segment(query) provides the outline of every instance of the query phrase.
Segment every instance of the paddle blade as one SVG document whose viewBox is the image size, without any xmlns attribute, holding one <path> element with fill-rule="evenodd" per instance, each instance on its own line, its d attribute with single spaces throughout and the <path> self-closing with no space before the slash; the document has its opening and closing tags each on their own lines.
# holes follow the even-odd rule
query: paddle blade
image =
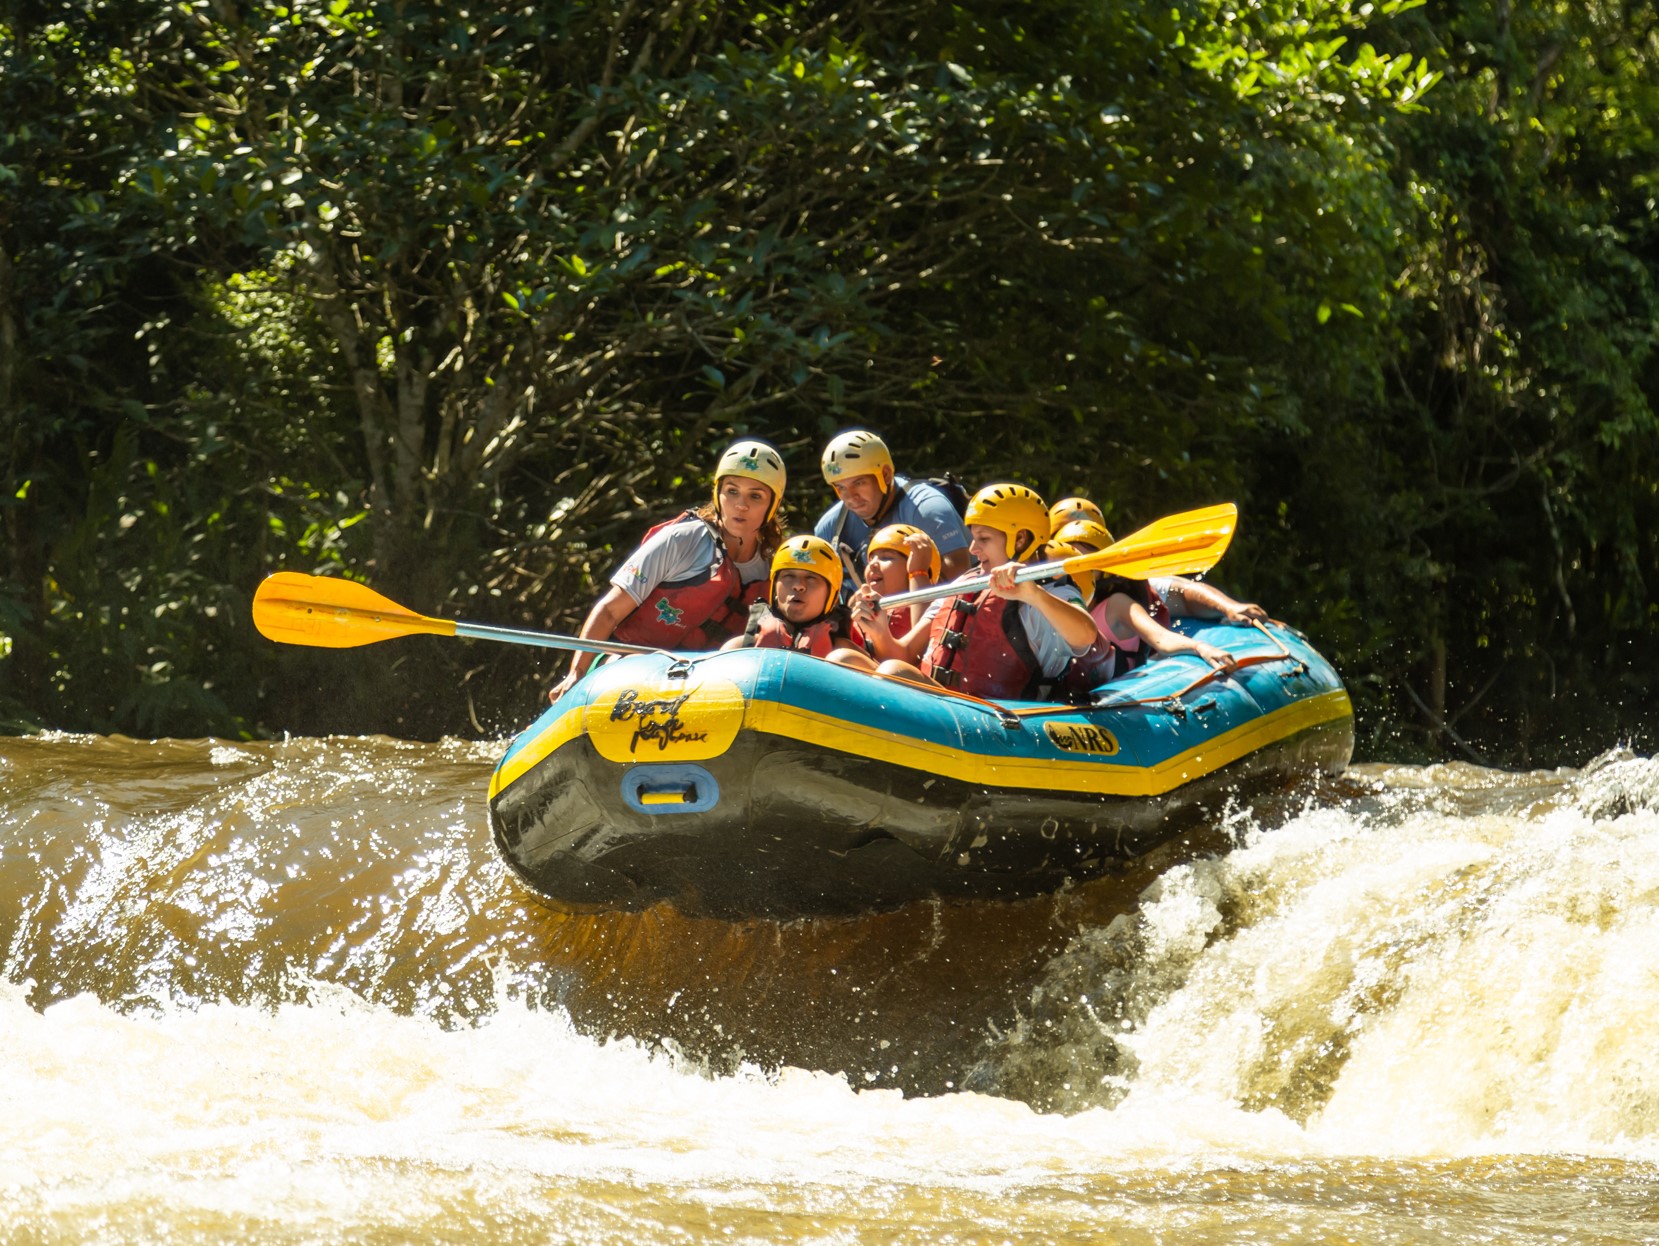
<svg viewBox="0 0 1659 1246">
<path fill-rule="evenodd" d="M 456 623 L 418 614 L 358 583 L 334 577 L 321 577 L 292 572 L 278 572 L 267 577 L 254 594 L 253 617 L 256 628 L 267 638 L 282 643 L 331 648 L 355 647 L 393 638 L 420 634 L 455 635 Z"/>
<path fill-rule="evenodd" d="M 1230 502 L 1179 513 L 1155 522 L 1104 549 L 1064 560 L 1065 572 L 1108 571 L 1134 580 L 1157 576 L 1201 574 L 1213 567 L 1227 550 L 1236 529 L 1238 507 Z"/>
</svg>

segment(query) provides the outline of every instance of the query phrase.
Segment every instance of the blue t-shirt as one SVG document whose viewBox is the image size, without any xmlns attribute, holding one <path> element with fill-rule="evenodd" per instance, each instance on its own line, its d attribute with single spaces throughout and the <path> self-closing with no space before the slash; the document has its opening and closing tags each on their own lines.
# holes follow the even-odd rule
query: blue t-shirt
<svg viewBox="0 0 1659 1246">
<path fill-rule="evenodd" d="M 968 547 L 969 539 L 960 515 L 948 497 L 941 490 L 923 482 L 911 482 L 903 477 L 895 477 L 895 488 L 903 490 L 877 528 L 902 523 L 912 525 L 930 536 L 942 557 Z M 837 543 L 836 528 L 841 525 L 839 541 L 852 549 L 857 570 L 862 574 L 868 558 L 868 542 L 875 533 L 868 524 L 837 501 L 819 519 L 814 530 L 816 535 L 833 545 Z"/>
</svg>

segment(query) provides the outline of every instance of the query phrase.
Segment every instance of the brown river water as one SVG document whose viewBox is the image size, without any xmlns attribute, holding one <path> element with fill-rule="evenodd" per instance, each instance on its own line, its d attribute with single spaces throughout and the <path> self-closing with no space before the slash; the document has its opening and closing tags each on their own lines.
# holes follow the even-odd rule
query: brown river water
<svg viewBox="0 0 1659 1246">
<path fill-rule="evenodd" d="M 1659 761 L 1616 753 L 1552 772 L 1361 766 L 1336 790 L 1235 811 L 1182 850 L 1118 878 L 1022 905 L 926 905 L 862 920 L 737 925 L 687 920 L 669 911 L 575 917 L 544 910 L 504 871 L 490 844 L 483 793 L 500 744 L 349 738 L 246 743 L 53 736 L 0 740 L 0 1242 L 284 1243 L 1659 1243 Z"/>
</svg>

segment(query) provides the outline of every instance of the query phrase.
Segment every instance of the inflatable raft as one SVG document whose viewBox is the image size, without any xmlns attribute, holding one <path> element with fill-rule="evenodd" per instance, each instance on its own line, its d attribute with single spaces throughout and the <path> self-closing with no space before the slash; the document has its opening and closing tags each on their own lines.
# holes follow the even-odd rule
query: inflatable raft
<svg viewBox="0 0 1659 1246">
<path fill-rule="evenodd" d="M 1236 674 L 1216 677 L 1197 657 L 1169 657 L 1102 687 L 1086 706 L 987 701 L 940 693 L 781 650 L 635 655 L 600 664 L 514 741 L 493 773 L 488 800 L 495 843 L 510 868 L 547 903 L 564 910 L 639 909 L 664 900 L 691 916 L 793 918 L 877 911 L 924 899 L 1018 899 L 1100 875 L 1152 850 L 1228 800 L 1347 766 L 1354 739 L 1350 701 L 1334 669 L 1295 630 L 1276 625 L 1202 627 L 1204 638 L 1240 656 Z"/>
</svg>

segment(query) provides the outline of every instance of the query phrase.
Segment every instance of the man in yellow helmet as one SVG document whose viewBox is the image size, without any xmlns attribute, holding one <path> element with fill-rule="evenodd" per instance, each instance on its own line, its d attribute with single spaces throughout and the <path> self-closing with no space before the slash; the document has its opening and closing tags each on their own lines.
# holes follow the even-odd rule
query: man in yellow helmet
<svg viewBox="0 0 1659 1246">
<path fill-rule="evenodd" d="M 823 452 L 821 465 L 824 478 L 839 500 L 824 512 L 815 526 L 815 534 L 837 549 L 849 548 L 855 577 L 864 575 L 870 539 L 879 530 L 892 524 L 908 524 L 927 534 L 940 553 L 945 578 L 956 578 L 969 565 L 968 540 L 961 515 L 943 491 L 930 484 L 896 475 L 892 457 L 883 439 L 870 431 L 854 429 L 835 436 Z"/>
<path fill-rule="evenodd" d="M 1076 588 L 1069 582 L 1045 585 L 1014 581 L 1015 570 L 1036 555 L 1049 536 L 1048 508 L 1034 491 L 1019 484 L 998 484 L 981 489 L 970 502 L 965 517 L 978 572 L 992 575 L 988 588 L 935 601 L 914 628 L 902 638 L 893 636 L 883 617 L 878 596 L 867 587 L 853 597 L 854 622 L 872 645 L 882 673 L 989 699 L 1032 697 L 1039 683 L 1061 681 L 1073 664 L 1106 647 Z"/>
</svg>

